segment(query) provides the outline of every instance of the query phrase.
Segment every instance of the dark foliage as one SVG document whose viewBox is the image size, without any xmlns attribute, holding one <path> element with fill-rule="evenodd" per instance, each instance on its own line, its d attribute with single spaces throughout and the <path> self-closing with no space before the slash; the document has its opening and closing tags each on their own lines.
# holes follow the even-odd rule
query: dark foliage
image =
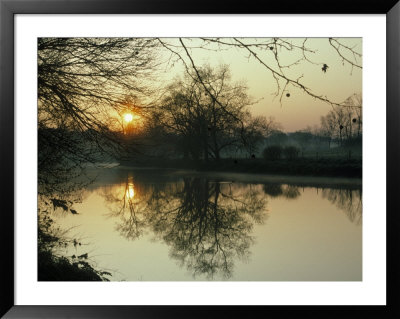
<svg viewBox="0 0 400 319">
<path fill-rule="evenodd" d="M 281 158 L 282 152 L 282 147 L 279 145 L 271 145 L 273 146 L 266 147 L 263 151 L 263 157 L 268 160 L 278 160 Z"/>
<path fill-rule="evenodd" d="M 300 151 L 297 147 L 293 146 L 288 146 L 283 149 L 283 153 L 286 159 L 290 160 L 294 160 L 298 158 Z"/>
<path fill-rule="evenodd" d="M 60 229 L 56 227 L 54 221 L 46 211 L 39 214 L 38 227 L 38 281 L 110 281 L 106 276 L 111 276 L 111 273 L 95 269 L 88 259 L 88 253 L 77 256 L 74 255 L 70 257 L 64 256 L 59 253 L 60 248 L 65 248 L 71 245 L 81 245 L 77 240 L 68 238 Z"/>
</svg>

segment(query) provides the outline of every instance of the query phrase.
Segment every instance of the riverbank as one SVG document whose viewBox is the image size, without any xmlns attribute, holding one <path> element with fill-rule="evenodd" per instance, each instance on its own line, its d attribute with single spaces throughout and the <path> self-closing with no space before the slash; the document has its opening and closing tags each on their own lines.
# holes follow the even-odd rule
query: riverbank
<svg viewBox="0 0 400 319">
<path fill-rule="evenodd" d="M 79 256 L 68 256 L 60 252 L 72 245 L 76 246 L 81 244 L 77 239 L 67 237 L 67 231 L 62 231 L 60 227 L 56 225 L 54 219 L 49 215 L 48 211 L 40 211 L 38 221 L 38 281 L 109 281 L 108 276 L 112 276 L 111 272 L 96 269 L 93 263 L 88 260 L 88 252 Z"/>
</svg>

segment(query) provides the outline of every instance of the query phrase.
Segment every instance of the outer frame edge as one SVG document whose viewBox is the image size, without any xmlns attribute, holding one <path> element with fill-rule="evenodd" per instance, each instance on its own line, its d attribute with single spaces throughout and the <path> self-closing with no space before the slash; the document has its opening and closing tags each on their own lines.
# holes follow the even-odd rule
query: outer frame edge
<svg viewBox="0 0 400 319">
<path fill-rule="evenodd" d="M 203 13 L 211 12 L 194 12 L 193 7 L 185 12 L 165 11 L 165 5 L 160 9 L 154 10 L 140 1 L 142 7 L 135 11 L 125 2 L 129 10 L 121 7 L 110 10 L 107 6 L 113 6 L 112 1 L 100 1 L 102 6 L 89 9 L 83 6 L 93 4 L 95 1 L 54 1 L 50 3 L 46 1 L 10 1 L 0 0 L 0 39 L 1 43 L 0 54 L 0 146 L 2 153 L 0 160 L 1 167 L 8 168 L 0 172 L 1 180 L 5 186 L 0 194 L 0 198 L 5 205 L 1 210 L 6 213 L 2 215 L 2 222 L 8 225 L 5 231 L 1 232 L 0 238 L 9 245 L 2 252 L 1 270 L 3 275 L 1 279 L 1 294 L 0 315 L 6 318 L 62 318 L 75 313 L 79 309 L 80 317 L 93 316 L 94 310 L 103 311 L 107 309 L 120 311 L 124 318 L 132 317 L 134 308 L 137 316 L 161 314 L 160 310 L 165 310 L 165 315 L 179 315 L 186 311 L 177 311 L 175 306 L 165 307 L 152 307 L 153 311 L 149 311 L 148 307 L 118 306 L 113 307 L 77 306 L 14 306 L 14 202 L 8 199 L 14 198 L 14 71 L 14 14 L 45 13 L 79 13 L 83 14 L 92 13 L 120 13 L 121 11 L 135 13 Z M 399 56 L 400 4 L 395 0 L 377 5 L 377 1 L 364 2 L 364 7 L 354 8 L 353 4 L 349 10 L 332 11 L 330 7 L 325 7 L 325 10 L 309 10 L 305 8 L 295 13 L 387 13 L 387 217 L 388 231 L 387 235 L 388 249 L 388 277 L 392 279 L 388 284 L 388 305 L 396 307 L 393 311 L 385 309 L 385 318 L 399 313 L 394 289 L 398 287 L 399 279 L 396 273 L 399 268 L 397 258 L 390 255 L 389 251 L 394 252 L 395 244 L 399 242 L 398 232 L 395 228 L 398 217 L 394 214 L 399 211 L 399 205 L 396 201 L 398 191 L 395 187 L 399 179 L 398 165 L 400 158 L 399 146 L 400 122 Z M 285 11 L 272 9 L 270 13 L 276 13 Z M 100 312 L 98 317 L 107 318 L 108 310 L 102 317 Z M 377 313 L 370 308 L 369 314 Z M 309 1 L 309 3 L 322 3 L 319 1 Z M 216 10 L 214 13 L 229 13 Z M 346 314 L 354 315 L 354 311 L 350 311 Z M 310 316 L 315 311 L 307 311 Z M 121 5 L 125 1 L 117 0 Z M 160 2 L 151 1 L 152 5 Z M 236 309 L 236 313 L 243 311 Z M 207 314 L 201 311 L 202 316 Z M 239 13 L 247 13 L 243 10 Z M 221 315 L 220 311 L 215 313 Z"/>
</svg>

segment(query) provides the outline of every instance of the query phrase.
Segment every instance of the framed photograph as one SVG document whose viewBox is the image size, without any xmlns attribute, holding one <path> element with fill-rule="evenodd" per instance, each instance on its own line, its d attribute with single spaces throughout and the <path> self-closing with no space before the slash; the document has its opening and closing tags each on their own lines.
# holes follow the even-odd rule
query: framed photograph
<svg viewBox="0 0 400 319">
<path fill-rule="evenodd" d="M 395 181 L 398 177 L 400 4 L 394 1 L 382 3 L 354 1 L 350 4 L 338 1 L 274 4 L 223 5 L 218 3 L 187 4 L 181 1 L 1 1 L 1 41 L 0 110 L 3 222 L 2 238 L 4 245 L 1 314 L 6 318 L 45 318 L 79 317 L 114 318 L 191 317 L 243 315 L 352 317 L 374 313 L 376 317 L 391 318 L 399 314 L 396 287 L 398 274 L 395 250 L 398 223 Z"/>
</svg>

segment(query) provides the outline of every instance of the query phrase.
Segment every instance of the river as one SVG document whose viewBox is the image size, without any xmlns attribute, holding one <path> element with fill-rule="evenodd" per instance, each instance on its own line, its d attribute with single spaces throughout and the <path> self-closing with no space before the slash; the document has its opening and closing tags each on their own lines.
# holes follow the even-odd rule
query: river
<svg viewBox="0 0 400 319">
<path fill-rule="evenodd" d="M 78 256 L 87 253 L 88 259 L 98 267 L 112 273 L 111 281 L 186 281 L 203 280 L 265 281 L 362 281 L 362 191 L 361 180 L 350 179 L 274 176 L 249 174 L 207 173 L 174 170 L 144 169 L 118 167 L 91 171 L 87 183 L 81 183 L 74 191 L 57 195 L 72 204 L 73 213 L 56 207 L 53 215 L 58 225 L 67 231 L 67 235 L 77 239 L 77 244 L 62 252 L 67 256 Z"/>
</svg>

